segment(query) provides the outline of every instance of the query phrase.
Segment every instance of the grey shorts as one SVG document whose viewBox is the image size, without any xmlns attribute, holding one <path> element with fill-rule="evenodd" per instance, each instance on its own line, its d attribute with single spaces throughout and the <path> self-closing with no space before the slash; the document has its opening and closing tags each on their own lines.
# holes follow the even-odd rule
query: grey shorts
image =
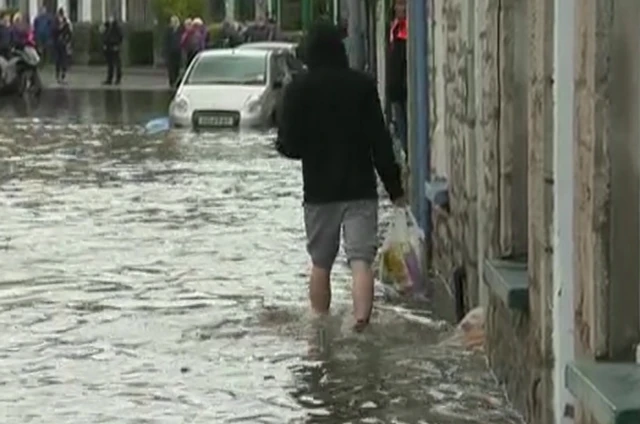
<svg viewBox="0 0 640 424">
<path fill-rule="evenodd" d="M 315 266 L 330 270 L 339 251 L 341 234 L 342 234 L 344 251 L 349 262 L 356 260 L 373 263 L 377 251 L 378 201 L 372 199 L 354 201 L 304 205 L 304 217 L 307 240 L 307 250 Z"/>
</svg>

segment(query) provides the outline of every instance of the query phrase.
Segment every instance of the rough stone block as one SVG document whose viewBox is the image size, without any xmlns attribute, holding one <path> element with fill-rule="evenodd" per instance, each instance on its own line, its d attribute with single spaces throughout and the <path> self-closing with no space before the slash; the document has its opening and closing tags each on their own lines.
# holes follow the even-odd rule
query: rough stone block
<svg viewBox="0 0 640 424">
<path fill-rule="evenodd" d="M 533 424 L 548 424 L 553 422 L 553 412 L 545 402 L 546 395 L 544 388 L 551 385 L 552 369 L 552 362 L 543 360 L 536 338 L 533 324 L 527 312 L 508 309 L 502 300 L 490 293 L 486 319 L 486 342 L 485 346 L 490 366 L 499 382 L 503 385 L 508 396 L 515 408 L 523 414 L 526 422 Z"/>
</svg>

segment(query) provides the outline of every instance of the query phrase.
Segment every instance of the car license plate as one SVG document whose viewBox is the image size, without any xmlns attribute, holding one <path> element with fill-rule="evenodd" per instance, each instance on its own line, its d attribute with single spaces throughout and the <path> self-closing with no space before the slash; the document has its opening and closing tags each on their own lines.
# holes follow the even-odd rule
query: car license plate
<svg viewBox="0 0 640 424">
<path fill-rule="evenodd" d="M 199 116 L 198 119 L 198 126 L 223 127 L 228 127 L 233 126 L 234 122 L 233 117 L 229 116 Z"/>
</svg>

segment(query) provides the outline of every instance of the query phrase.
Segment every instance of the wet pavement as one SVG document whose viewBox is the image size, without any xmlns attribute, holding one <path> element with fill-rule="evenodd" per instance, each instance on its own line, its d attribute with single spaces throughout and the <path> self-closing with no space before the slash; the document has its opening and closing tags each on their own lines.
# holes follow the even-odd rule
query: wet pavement
<svg viewBox="0 0 640 424">
<path fill-rule="evenodd" d="M 55 79 L 55 69 L 51 66 L 47 66 L 42 69 L 40 73 L 43 85 L 48 88 L 58 88 L 66 90 L 86 90 L 113 91 L 129 90 L 144 91 L 169 91 L 167 73 L 163 68 L 149 67 L 142 67 L 124 68 L 122 80 L 120 85 L 103 85 L 102 83 L 106 78 L 106 66 L 72 66 L 68 72 L 65 84 L 58 84 Z"/>
<path fill-rule="evenodd" d="M 422 306 L 378 304 L 371 328 L 361 335 L 351 332 L 349 282 L 344 265 L 335 269 L 333 315 L 325 321 L 315 321 L 307 315 L 305 272 L 307 264 L 302 227 L 299 164 L 282 159 L 272 149 L 273 133 L 203 133 L 175 132 L 151 138 L 138 134 L 145 119 L 164 114 L 168 99 L 151 92 L 125 93 L 49 93 L 41 105 L 28 108 L 4 105 L 0 110 L 0 332 L 0 423 L 354 423 L 503 424 L 519 422 L 488 373 L 482 355 L 440 343 L 448 328 Z"/>
</svg>

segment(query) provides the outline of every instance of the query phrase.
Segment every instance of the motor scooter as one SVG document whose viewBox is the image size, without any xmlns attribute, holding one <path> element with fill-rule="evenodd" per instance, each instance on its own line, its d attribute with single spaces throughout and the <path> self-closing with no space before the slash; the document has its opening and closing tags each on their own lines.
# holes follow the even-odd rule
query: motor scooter
<svg viewBox="0 0 640 424">
<path fill-rule="evenodd" d="M 40 63 L 40 56 L 34 46 L 27 45 L 20 49 L 13 49 L 10 54 L 8 60 L 4 57 L 0 57 L 0 94 L 7 95 L 16 94 L 20 96 L 39 95 L 42 90 L 42 84 L 39 73 L 38 66 Z"/>
</svg>

